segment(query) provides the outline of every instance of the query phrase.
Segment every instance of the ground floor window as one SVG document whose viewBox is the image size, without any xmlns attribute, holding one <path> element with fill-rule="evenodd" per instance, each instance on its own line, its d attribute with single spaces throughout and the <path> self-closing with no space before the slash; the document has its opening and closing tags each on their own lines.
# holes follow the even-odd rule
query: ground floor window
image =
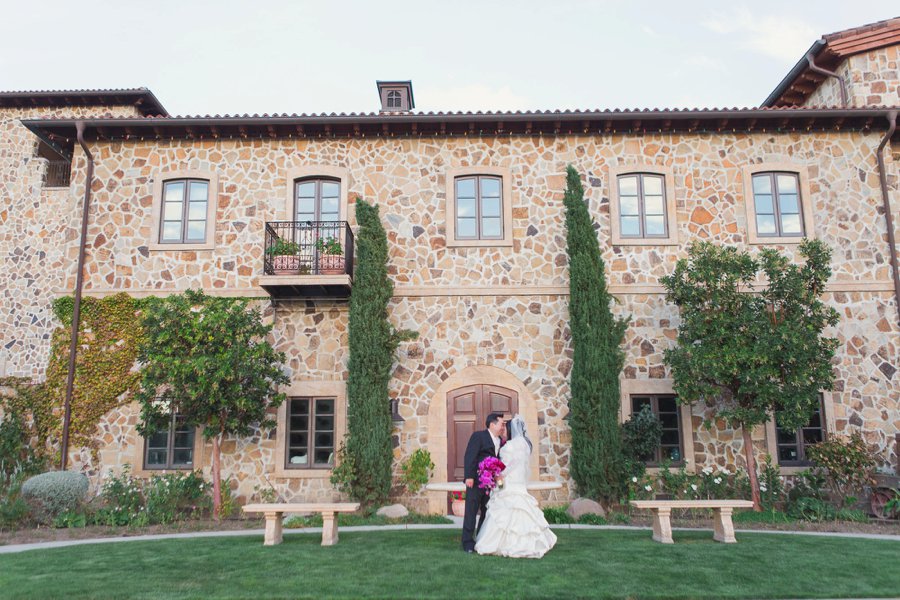
<svg viewBox="0 0 900 600">
<path fill-rule="evenodd" d="M 806 426 L 799 428 L 794 432 L 781 427 L 778 423 L 778 418 L 776 414 L 776 430 L 778 463 L 783 466 L 802 466 L 812 464 L 806 454 L 808 447 L 813 444 L 824 441 L 826 433 L 823 408 L 823 400 L 820 394 L 818 405 Z"/>
<path fill-rule="evenodd" d="M 658 466 L 666 461 L 678 466 L 683 463 L 682 430 L 679 407 L 675 395 L 631 395 L 631 410 L 633 415 L 648 407 L 663 425 L 663 431 L 660 444 L 656 451 L 651 455 L 643 457 L 648 466 Z"/>
<path fill-rule="evenodd" d="M 296 397 L 288 399 L 288 438 L 286 446 L 286 468 L 294 469 L 311 468 L 331 468 L 334 464 L 335 424 L 335 398 Z"/>
<path fill-rule="evenodd" d="M 145 438 L 145 469 L 192 469 L 195 437 L 195 428 L 187 426 L 183 417 L 177 414 L 173 414 L 168 422 L 168 426 Z"/>
</svg>

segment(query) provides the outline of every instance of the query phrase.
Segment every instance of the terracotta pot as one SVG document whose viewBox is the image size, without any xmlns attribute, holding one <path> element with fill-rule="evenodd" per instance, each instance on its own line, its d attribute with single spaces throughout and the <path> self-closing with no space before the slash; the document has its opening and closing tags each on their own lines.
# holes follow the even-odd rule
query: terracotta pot
<svg viewBox="0 0 900 600">
<path fill-rule="evenodd" d="M 341 255 L 320 254 L 318 261 L 319 273 L 325 275 L 337 275 L 344 274 L 345 270 L 345 258 Z"/>
<path fill-rule="evenodd" d="M 465 513 L 465 499 L 454 499 L 451 504 L 451 508 L 452 512 L 455 516 L 463 517 Z"/>
<path fill-rule="evenodd" d="M 299 272 L 300 266 L 300 257 L 295 255 L 277 255 L 272 257 L 273 270 L 276 275 L 295 274 Z"/>
</svg>

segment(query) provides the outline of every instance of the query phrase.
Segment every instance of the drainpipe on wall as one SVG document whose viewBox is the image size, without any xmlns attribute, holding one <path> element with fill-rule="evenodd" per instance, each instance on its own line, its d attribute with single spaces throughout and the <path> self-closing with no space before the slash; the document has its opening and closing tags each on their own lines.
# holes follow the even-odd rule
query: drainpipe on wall
<svg viewBox="0 0 900 600">
<path fill-rule="evenodd" d="M 846 108 L 848 105 L 847 89 L 844 80 L 835 72 L 824 69 L 815 64 L 814 59 L 813 51 L 811 50 L 807 52 L 805 57 L 811 70 L 820 74 L 838 79 L 841 98 L 841 106 Z"/>
<path fill-rule="evenodd" d="M 71 416 L 71 404 L 73 393 L 76 357 L 78 344 L 79 328 L 83 281 L 83 273 L 86 254 L 86 249 L 89 213 L 92 189 L 91 191 L 94 166 L 94 158 L 85 144 L 84 137 L 85 125 L 83 121 L 78 121 L 75 125 L 79 144 L 87 157 L 87 167 L 79 252 L 77 269 L 73 313 L 72 318 L 71 334 L 64 406 L 64 414 L 61 447 L 61 470 L 66 470 L 68 459 L 69 431 Z"/>
<path fill-rule="evenodd" d="M 898 112 L 894 110 L 887 113 L 889 128 L 877 149 L 876 154 L 883 205 L 886 219 L 888 239 L 893 278 L 894 288 L 898 314 L 898 322 L 900 322 L 900 270 L 898 270 L 898 262 L 895 242 L 893 218 L 887 184 L 883 151 L 896 130 Z"/>
</svg>

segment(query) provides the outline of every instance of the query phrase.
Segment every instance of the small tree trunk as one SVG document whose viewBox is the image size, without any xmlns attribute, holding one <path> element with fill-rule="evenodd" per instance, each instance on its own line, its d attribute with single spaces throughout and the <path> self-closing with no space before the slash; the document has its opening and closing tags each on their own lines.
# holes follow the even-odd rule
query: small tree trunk
<svg viewBox="0 0 900 600">
<path fill-rule="evenodd" d="M 751 432 L 747 425 L 742 425 L 742 434 L 744 446 L 745 459 L 747 466 L 751 489 L 751 497 L 753 504 L 753 510 L 757 512 L 761 512 L 761 502 L 755 457 L 751 436 Z"/>
<path fill-rule="evenodd" d="M 221 441 L 221 433 L 212 438 L 213 448 L 213 460 L 212 467 L 213 489 L 213 519 L 218 522 L 220 519 L 221 505 L 221 484 L 220 463 Z"/>
</svg>

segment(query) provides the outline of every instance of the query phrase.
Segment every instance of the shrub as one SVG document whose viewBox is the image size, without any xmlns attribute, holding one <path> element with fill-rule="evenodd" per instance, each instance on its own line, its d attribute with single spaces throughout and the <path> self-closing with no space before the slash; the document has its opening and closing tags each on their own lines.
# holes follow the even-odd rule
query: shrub
<svg viewBox="0 0 900 600">
<path fill-rule="evenodd" d="M 51 519 L 66 511 L 73 511 L 80 507 L 88 491 L 89 483 L 87 477 L 82 474 L 66 471 L 53 471 L 33 476 L 24 483 L 21 491 L 24 498 L 29 501 L 33 501 L 44 514 Z"/>
<path fill-rule="evenodd" d="M 543 512 L 548 524 L 570 524 L 574 523 L 574 519 L 566 512 L 568 507 L 566 506 L 549 506 L 543 508 Z"/>
<path fill-rule="evenodd" d="M 110 472 L 102 487 L 100 496 L 104 505 L 95 516 L 95 522 L 109 526 L 146 525 L 148 521 L 148 516 L 145 510 L 142 494 L 142 482 L 131 476 L 130 465 L 126 465 L 120 475 L 115 475 Z"/>
<path fill-rule="evenodd" d="M 200 472 L 195 471 L 187 473 L 172 473 L 153 476 L 145 486 L 144 495 L 146 499 L 146 510 L 149 522 L 155 524 L 166 524 L 192 517 L 208 510 L 210 506 L 209 485 L 204 481 Z M 223 483 L 223 502 L 222 517 L 228 517 L 225 513 L 225 502 L 226 490 L 230 490 L 227 479 Z"/>
<path fill-rule="evenodd" d="M 622 440 L 623 452 L 626 458 L 638 463 L 643 467 L 643 463 L 648 457 L 652 457 L 659 446 L 663 430 L 661 421 L 652 411 L 649 406 L 644 406 L 641 411 L 632 415 L 631 419 L 622 424 Z"/>
<path fill-rule="evenodd" d="M 771 456 L 767 454 L 763 463 L 759 479 L 760 497 L 760 501 L 762 509 L 767 511 L 772 510 L 783 501 L 784 489 L 783 481 L 778 467 L 773 464 Z"/>
<path fill-rule="evenodd" d="M 21 494 L 21 489 L 25 476 L 20 469 L 7 474 L 0 470 L 0 530 L 14 528 L 23 524 L 29 518 L 29 508 Z"/>
<path fill-rule="evenodd" d="M 579 524 L 596 525 L 604 525 L 608 524 L 607 519 L 602 516 L 598 514 L 590 513 L 585 513 L 579 517 L 577 521 Z"/>
<path fill-rule="evenodd" d="M 839 508 L 843 508 L 852 492 L 862 490 L 865 486 L 873 484 L 873 474 L 877 461 L 877 455 L 869 449 L 859 432 L 854 432 L 849 439 L 837 436 L 808 447 L 808 457 L 827 471 L 827 481 L 833 495 L 833 499 L 837 501 Z"/>
<path fill-rule="evenodd" d="M 414 451 L 408 459 L 402 463 L 401 468 L 402 473 L 401 480 L 403 482 L 410 494 L 416 494 L 423 486 L 427 484 L 431 471 L 435 466 L 428 451 L 420 448 Z"/>
<path fill-rule="evenodd" d="M 788 505 L 788 513 L 791 517 L 807 521 L 818 522 L 820 521 L 831 520 L 835 517 L 835 512 L 832 506 L 822 499 L 811 497 L 799 497 Z"/>
</svg>

